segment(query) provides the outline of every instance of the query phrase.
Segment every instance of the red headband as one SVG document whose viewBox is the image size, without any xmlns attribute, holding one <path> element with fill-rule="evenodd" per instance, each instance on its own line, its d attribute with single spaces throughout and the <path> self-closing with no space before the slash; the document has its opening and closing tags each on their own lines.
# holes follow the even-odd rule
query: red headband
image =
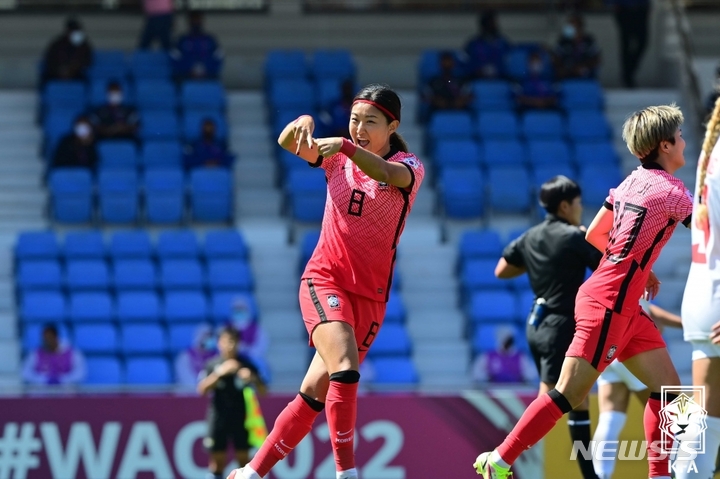
<svg viewBox="0 0 720 479">
<path fill-rule="evenodd" d="M 380 110 L 394 121 L 398 119 L 389 111 L 389 110 L 377 103 L 371 100 L 362 99 L 358 99 L 353 102 L 353 104 L 358 103 L 364 103 L 369 104 Z"/>
</svg>

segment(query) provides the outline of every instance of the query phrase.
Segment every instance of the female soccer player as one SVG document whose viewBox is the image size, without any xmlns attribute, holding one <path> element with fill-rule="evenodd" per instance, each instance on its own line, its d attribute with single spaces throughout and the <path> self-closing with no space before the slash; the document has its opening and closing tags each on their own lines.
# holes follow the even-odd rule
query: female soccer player
<svg viewBox="0 0 720 479">
<path fill-rule="evenodd" d="M 699 454 L 695 460 L 696 472 L 688 472 L 689 467 L 678 464 L 676 477 L 680 479 L 712 477 L 720 444 L 720 274 L 718 266 L 720 259 L 720 176 L 720 100 L 717 100 L 707 128 L 697 171 L 695 206 L 695 219 L 692 225 L 692 262 L 684 294 L 681 314 L 684 331 L 684 339 L 693 345 L 692 362 L 693 386 L 705 386 L 705 407 L 707 411 L 707 428 L 705 432 L 705 454 Z"/>
<path fill-rule="evenodd" d="M 480 454 L 474 464 L 476 471 L 486 479 L 503 479 L 511 476 L 510 467 L 523 451 L 531 447 L 549 432 L 560 418 L 582 402 L 601 372 L 615 359 L 619 360 L 651 390 L 646 406 L 644 416 L 645 433 L 648 445 L 649 477 L 655 479 L 670 479 L 668 456 L 659 451 L 660 431 L 661 386 L 679 386 L 679 378 L 660 334 L 652 321 L 642 310 L 638 300 L 646 293 L 650 300 L 658 293 L 660 283 L 650 269 L 679 222 L 689 226 L 692 209 L 692 197 L 681 181 L 672 174 L 686 163 L 683 154 L 685 142 L 681 135 L 682 113 L 675 105 L 650 107 L 633 114 L 624 124 L 623 137 L 630 151 L 640 159 L 641 165 L 616 188 L 610 190 L 607 200 L 587 230 L 586 239 L 604 254 L 599 266 L 579 290 L 575 306 L 576 330 L 555 388 L 532 402 L 513 430 L 496 450 Z"/>
<path fill-rule="evenodd" d="M 280 413 L 268 438 L 248 466 L 233 473 L 236 479 L 258 479 L 263 477 L 309 433 L 317 416 L 325 408 L 336 465 L 337 479 L 357 479 L 353 448 L 360 364 L 382 325 L 391 284 L 398 241 L 424 175 L 424 166 L 409 150 L 397 131 L 400 121 L 401 103 L 397 94 L 386 86 L 373 84 L 365 87 L 354 98 L 349 123 L 351 141 L 343 138 L 313 138 L 314 122 L 312 117 L 303 115 L 285 127 L 278 140 L 280 145 L 308 162 L 309 166 L 325 170 L 328 192 L 319 242 L 302 276 L 299 296 L 302 315 L 311 341 L 317 350 L 296 398 Z"/>
</svg>

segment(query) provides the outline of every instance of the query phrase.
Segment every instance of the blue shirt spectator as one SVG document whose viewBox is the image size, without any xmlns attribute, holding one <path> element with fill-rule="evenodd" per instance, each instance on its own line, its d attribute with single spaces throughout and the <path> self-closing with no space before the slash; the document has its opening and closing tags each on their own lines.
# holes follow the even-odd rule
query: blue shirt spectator
<svg viewBox="0 0 720 479">
<path fill-rule="evenodd" d="M 585 79 L 597 77 L 597 70 L 600 63 L 600 52 L 592 35 L 587 34 L 584 29 L 584 22 L 581 16 L 577 14 L 571 14 L 563 27 L 562 34 L 558 40 L 554 54 L 556 73 L 558 79 L 571 79 L 576 78 Z"/>
<path fill-rule="evenodd" d="M 516 86 L 516 101 L 517 105 L 520 110 L 533 109 L 551 109 L 557 107 L 558 99 L 558 92 L 552 81 L 547 78 L 545 74 L 545 65 L 541 53 L 535 50 L 528 55 L 528 75 L 520 84 Z"/>
<path fill-rule="evenodd" d="M 218 167 L 231 168 L 234 160 L 234 155 L 229 152 L 224 143 L 217 139 L 216 134 L 216 126 L 214 121 L 210 119 L 204 119 L 202 126 L 202 133 L 201 138 L 186 148 L 185 155 L 185 168 L 189 170 L 194 168 L 205 167 Z"/>
<path fill-rule="evenodd" d="M 349 138 L 348 121 L 352 107 L 355 93 L 354 80 L 348 79 L 341 83 L 341 92 L 340 96 L 336 102 L 320 112 L 319 116 L 321 121 L 320 125 L 322 128 L 322 135 L 318 134 L 318 136 L 344 137 Z"/>
<path fill-rule="evenodd" d="M 203 17 L 200 12 L 194 11 L 188 15 L 189 27 L 189 32 L 179 38 L 175 49 L 171 54 L 174 62 L 175 76 L 180 79 L 215 79 L 219 77 L 222 64 L 222 54 L 215 37 L 205 32 L 203 28 Z"/>
<path fill-rule="evenodd" d="M 500 33 L 496 15 L 494 11 L 486 11 L 479 18 L 479 34 L 472 38 L 465 46 L 465 52 L 467 56 L 467 67 L 469 78 L 478 79 L 492 79 L 504 76 L 504 58 L 510 47 L 510 43 Z"/>
</svg>

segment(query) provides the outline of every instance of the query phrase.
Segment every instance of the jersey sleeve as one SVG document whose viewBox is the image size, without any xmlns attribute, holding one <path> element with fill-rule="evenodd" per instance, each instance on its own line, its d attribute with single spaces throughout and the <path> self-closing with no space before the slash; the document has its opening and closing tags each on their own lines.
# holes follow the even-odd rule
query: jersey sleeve
<svg viewBox="0 0 720 479">
<path fill-rule="evenodd" d="M 665 205 L 668 217 L 689 226 L 693 207 L 693 197 L 689 190 L 685 188 L 675 187 L 668 194 Z"/>
<path fill-rule="evenodd" d="M 326 171 L 332 171 L 334 166 L 338 164 L 340 161 L 344 161 L 347 157 L 341 153 L 338 153 L 326 158 L 319 156 L 315 163 L 308 163 L 309 166 L 313 168 L 322 168 Z"/>
<path fill-rule="evenodd" d="M 523 254 L 524 246 L 525 234 L 516 239 L 506 246 L 502 253 L 502 257 L 510 264 L 517 267 L 525 267 L 525 263 Z"/>
<path fill-rule="evenodd" d="M 395 161 L 404 164 L 408 169 L 412 177 L 411 184 L 406 188 L 404 190 L 411 193 L 417 192 L 424 178 L 425 171 L 423 163 L 415 156 L 411 154 L 409 154 L 400 157 Z"/>
<path fill-rule="evenodd" d="M 606 208 L 612 211 L 614 208 L 614 204 L 615 188 L 611 188 L 609 191 L 608 196 L 607 196 L 603 205 Z"/>
<path fill-rule="evenodd" d="M 584 233 L 578 230 L 578 233 L 573 235 L 572 244 L 575 251 L 584 265 L 588 268 L 594 271 L 598 267 L 603 255 L 599 250 L 586 241 Z"/>
</svg>

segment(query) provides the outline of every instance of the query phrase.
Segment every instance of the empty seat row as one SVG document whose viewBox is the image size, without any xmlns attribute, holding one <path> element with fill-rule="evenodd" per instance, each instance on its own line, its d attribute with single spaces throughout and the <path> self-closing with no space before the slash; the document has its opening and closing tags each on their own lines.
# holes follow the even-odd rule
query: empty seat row
<svg viewBox="0 0 720 479">
<path fill-rule="evenodd" d="M 121 384 L 129 386 L 160 386 L 173 384 L 173 373 L 170 361 L 165 356 L 151 355 L 136 357 L 130 357 L 124 360 L 114 356 L 103 356 L 90 356 L 86 358 L 86 366 L 87 376 L 84 384 L 92 386 L 115 386 Z"/>
<path fill-rule="evenodd" d="M 352 55 L 348 50 L 338 49 L 318 49 L 308 54 L 301 50 L 287 49 L 283 50 L 271 50 L 265 58 L 264 72 L 266 83 L 271 84 L 275 81 L 282 79 L 313 78 L 318 80 L 337 79 L 342 80 L 355 77 L 356 69 Z"/>
<path fill-rule="evenodd" d="M 88 77 L 92 80 L 96 80 L 130 78 L 136 81 L 147 79 L 170 79 L 172 74 L 172 64 L 170 56 L 165 51 L 137 50 L 129 54 L 120 50 L 94 50 L 93 55 L 93 62 L 88 71 Z"/>
<path fill-rule="evenodd" d="M 459 276 L 461 289 L 463 293 L 468 297 L 474 292 L 480 290 L 513 290 L 519 292 L 527 290 L 531 287 L 527 275 L 521 275 L 510 280 L 503 280 L 496 278 L 494 273 L 499 257 L 491 259 L 468 259 L 461 264 Z"/>
</svg>

